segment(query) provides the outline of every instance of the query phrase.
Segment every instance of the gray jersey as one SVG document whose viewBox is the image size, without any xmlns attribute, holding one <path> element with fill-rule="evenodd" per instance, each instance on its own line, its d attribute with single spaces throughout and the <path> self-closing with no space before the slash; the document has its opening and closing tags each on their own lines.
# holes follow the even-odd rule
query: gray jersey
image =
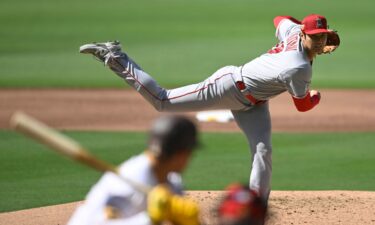
<svg viewBox="0 0 375 225">
<path fill-rule="evenodd" d="M 285 91 L 296 97 L 304 97 L 309 88 L 312 74 L 312 68 L 309 60 L 301 44 L 301 41 L 299 36 L 300 30 L 300 26 L 287 19 L 283 19 L 280 23 L 276 32 L 276 35 L 281 42 L 268 52 L 253 60 L 244 65 L 242 69 L 242 73 L 243 79 L 246 85 L 249 86 L 252 94 L 256 99 L 263 100 L 269 99 Z"/>
</svg>

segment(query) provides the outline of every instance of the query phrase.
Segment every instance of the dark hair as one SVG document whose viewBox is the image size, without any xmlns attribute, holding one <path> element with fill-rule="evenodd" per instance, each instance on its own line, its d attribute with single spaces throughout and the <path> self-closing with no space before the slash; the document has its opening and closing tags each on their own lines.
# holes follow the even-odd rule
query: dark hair
<svg viewBox="0 0 375 225">
<path fill-rule="evenodd" d="M 155 121 L 150 132 L 149 141 L 149 150 L 155 154 L 158 158 L 162 159 L 166 159 L 182 150 L 186 150 L 191 151 L 197 146 L 198 142 L 198 138 L 197 129 L 194 123 L 190 120 L 182 116 L 172 115 L 161 117 Z"/>
</svg>

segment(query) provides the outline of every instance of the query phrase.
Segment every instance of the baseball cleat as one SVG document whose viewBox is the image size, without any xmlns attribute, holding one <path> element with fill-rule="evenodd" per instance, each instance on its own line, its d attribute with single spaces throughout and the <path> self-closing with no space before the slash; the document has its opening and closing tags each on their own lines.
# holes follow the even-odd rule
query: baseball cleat
<svg viewBox="0 0 375 225">
<path fill-rule="evenodd" d="M 108 53 L 113 52 L 111 53 L 120 52 L 121 50 L 121 46 L 119 41 L 114 41 L 110 42 L 94 43 L 82 45 L 80 48 L 80 53 L 87 54 L 91 54 L 96 58 L 103 62 L 107 61 L 106 60 L 106 57 Z"/>
</svg>

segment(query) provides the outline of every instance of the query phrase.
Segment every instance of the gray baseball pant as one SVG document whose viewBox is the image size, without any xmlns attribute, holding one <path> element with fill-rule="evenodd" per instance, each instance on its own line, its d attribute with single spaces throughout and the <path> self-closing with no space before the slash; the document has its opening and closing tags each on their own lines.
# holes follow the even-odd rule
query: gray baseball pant
<svg viewBox="0 0 375 225">
<path fill-rule="evenodd" d="M 121 77 L 131 86 L 136 90 L 158 111 L 179 112 L 221 109 L 230 109 L 238 125 L 244 133 L 249 143 L 252 155 L 252 168 L 250 178 L 250 188 L 259 192 L 264 199 L 268 200 L 270 189 L 270 185 L 272 168 L 271 123 L 268 102 L 256 105 L 252 105 L 248 99 L 237 89 L 236 82 L 243 80 L 240 72 L 240 68 L 235 66 L 227 66 L 218 70 L 205 80 L 199 83 L 168 90 L 160 87 L 154 79 L 144 71 L 124 53 L 110 53 L 107 64 L 111 70 Z"/>
</svg>

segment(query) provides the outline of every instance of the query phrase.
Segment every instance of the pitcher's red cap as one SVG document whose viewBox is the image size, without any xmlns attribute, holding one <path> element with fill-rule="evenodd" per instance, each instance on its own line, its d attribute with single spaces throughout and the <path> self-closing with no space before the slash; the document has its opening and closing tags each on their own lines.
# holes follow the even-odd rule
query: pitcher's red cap
<svg viewBox="0 0 375 225">
<path fill-rule="evenodd" d="M 307 34 L 313 34 L 324 33 L 328 33 L 329 31 L 327 25 L 327 21 L 325 17 L 321 15 L 316 14 L 312 14 L 307 16 L 302 20 L 302 23 L 303 27 L 302 31 Z"/>
</svg>

